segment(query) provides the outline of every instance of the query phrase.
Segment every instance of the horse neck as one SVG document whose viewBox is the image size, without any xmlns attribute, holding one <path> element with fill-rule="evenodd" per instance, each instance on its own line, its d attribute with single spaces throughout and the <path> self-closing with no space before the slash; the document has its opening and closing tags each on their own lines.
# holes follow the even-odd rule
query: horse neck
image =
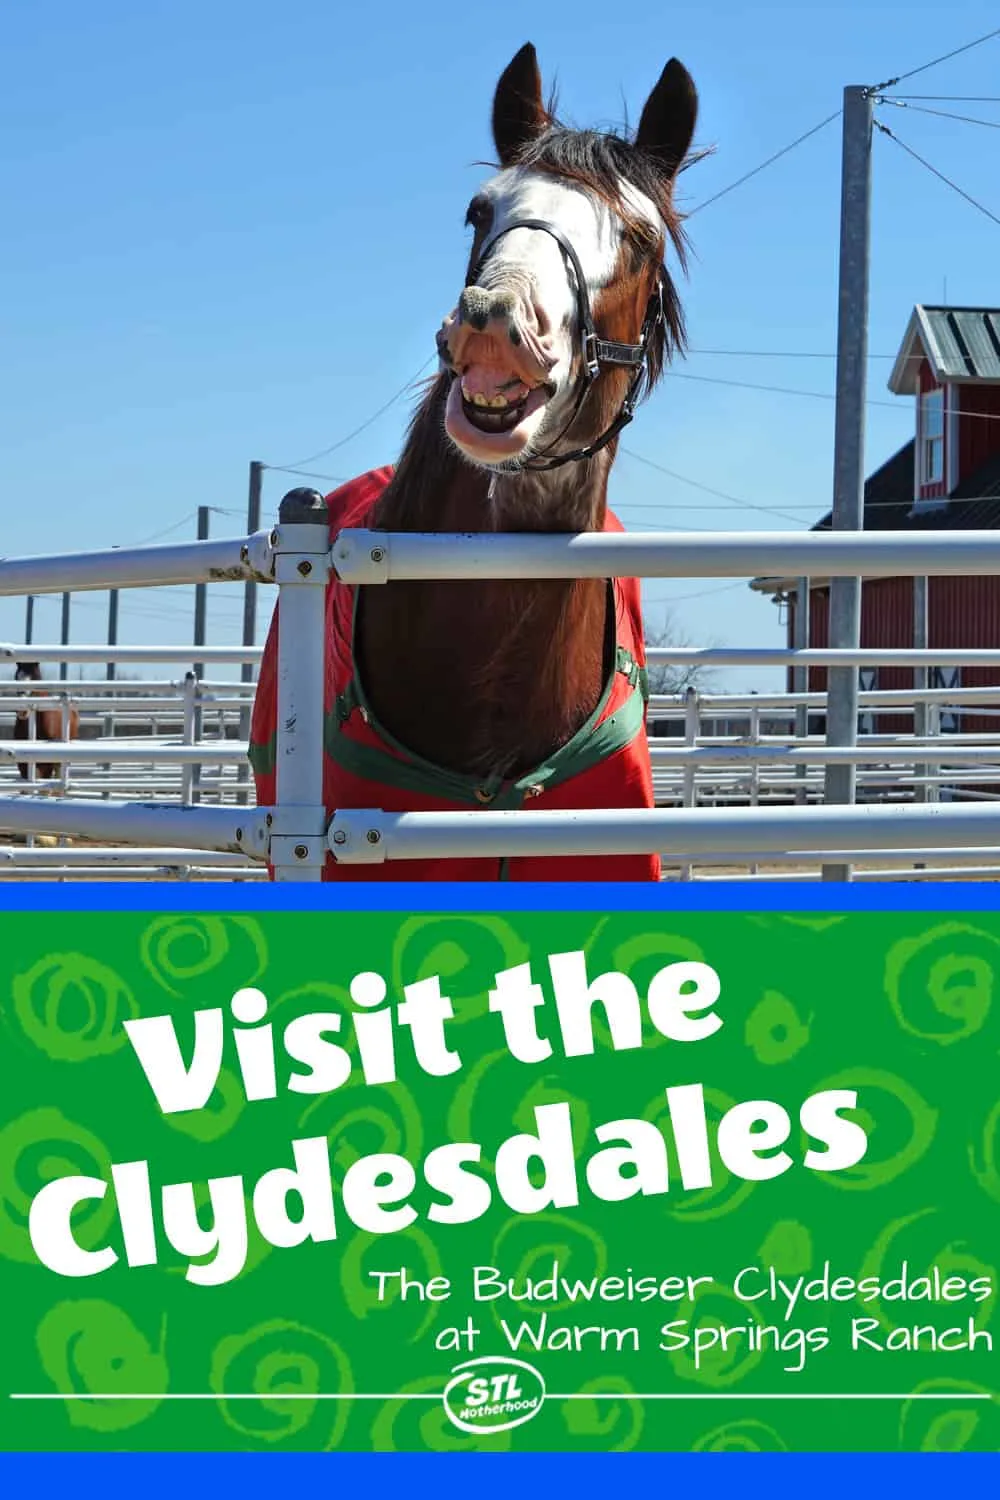
<svg viewBox="0 0 1000 1500">
<path fill-rule="evenodd" d="M 434 763 L 473 773 L 513 773 L 531 768 L 571 737 L 596 707 L 610 665 L 605 659 L 607 584 L 603 580 L 529 580 L 488 582 L 406 583 L 361 590 L 358 666 L 375 715 L 398 740 Z M 542 473 L 501 475 L 490 498 L 489 475 L 462 460 L 443 433 L 442 407 L 447 385 L 440 381 L 418 414 L 396 473 L 377 506 L 373 522 L 380 529 L 438 532 L 538 531 L 565 532 L 603 529 L 610 457 Z"/>
</svg>

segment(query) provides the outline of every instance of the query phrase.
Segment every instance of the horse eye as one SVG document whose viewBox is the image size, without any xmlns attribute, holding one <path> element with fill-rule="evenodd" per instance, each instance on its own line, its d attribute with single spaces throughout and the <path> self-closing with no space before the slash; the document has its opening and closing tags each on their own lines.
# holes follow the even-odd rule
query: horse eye
<svg viewBox="0 0 1000 1500">
<path fill-rule="evenodd" d="M 492 212 L 492 207 L 488 198 L 483 195 L 478 195 L 470 202 L 465 219 L 466 225 L 480 230 L 488 221 Z"/>
</svg>

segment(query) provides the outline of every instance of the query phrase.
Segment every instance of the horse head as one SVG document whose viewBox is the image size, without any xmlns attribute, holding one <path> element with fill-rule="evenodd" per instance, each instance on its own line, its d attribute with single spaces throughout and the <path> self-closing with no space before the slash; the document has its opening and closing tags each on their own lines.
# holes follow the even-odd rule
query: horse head
<svg viewBox="0 0 1000 1500">
<path fill-rule="evenodd" d="M 445 430 L 452 443 L 474 465 L 496 471 L 549 469 L 591 454 L 614 441 L 640 395 L 650 390 L 671 351 L 683 344 L 683 320 L 675 288 L 664 261 L 668 241 L 683 260 L 680 216 L 673 202 L 674 182 L 688 154 L 697 116 L 697 95 L 689 74 L 675 58 L 668 62 L 644 107 L 635 137 L 566 128 L 545 105 L 535 50 L 529 43 L 518 52 L 499 80 L 493 104 L 493 132 L 500 168 L 471 200 L 466 221 L 475 233 L 463 291 L 437 336 L 441 363 L 452 379 L 445 409 Z"/>
</svg>

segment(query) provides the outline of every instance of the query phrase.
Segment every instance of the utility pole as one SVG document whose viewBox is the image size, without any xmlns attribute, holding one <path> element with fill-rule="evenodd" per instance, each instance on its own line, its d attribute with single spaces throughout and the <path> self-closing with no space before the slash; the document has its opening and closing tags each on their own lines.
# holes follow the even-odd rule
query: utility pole
<svg viewBox="0 0 1000 1500">
<path fill-rule="evenodd" d="M 111 647 L 117 646 L 118 639 L 119 592 L 117 588 L 112 588 L 109 592 L 108 607 L 107 644 Z M 109 660 L 106 666 L 106 680 L 111 681 L 116 679 L 116 665 L 113 660 Z"/>
<path fill-rule="evenodd" d="M 864 523 L 864 465 L 868 324 L 873 94 L 866 86 L 848 86 L 844 91 L 836 404 L 832 526 L 835 531 L 861 531 Z M 829 748 L 854 746 L 857 742 L 858 712 L 858 669 L 853 666 L 829 668 L 826 743 Z M 831 647 L 857 649 L 861 639 L 861 577 L 830 580 L 829 643 Z M 824 802 L 831 804 L 851 804 L 855 801 L 856 769 L 852 764 L 826 765 Z M 824 865 L 823 880 L 850 881 L 850 864 Z"/>
<path fill-rule="evenodd" d="M 107 642 L 110 647 L 115 647 L 118 642 L 119 594 L 118 588 L 113 588 L 109 591 L 108 606 Z M 114 734 L 114 712 L 109 712 L 104 718 L 103 733 L 105 738 L 112 738 Z M 109 659 L 106 665 L 106 680 L 110 682 L 116 680 L 116 663 Z M 106 774 L 110 775 L 111 766 L 108 762 L 105 767 Z"/>
<path fill-rule="evenodd" d="M 196 584 L 195 591 L 194 629 L 193 643 L 196 648 L 205 645 L 207 593 L 207 584 Z M 209 536 L 210 510 L 209 506 L 199 506 L 197 512 L 197 540 L 207 540 Z M 195 662 L 194 667 L 195 676 L 200 680 L 204 675 L 204 663 Z"/>
<path fill-rule="evenodd" d="M 71 593 L 67 591 L 62 594 L 61 630 L 60 645 L 68 645 L 70 637 L 70 611 Z M 64 661 L 60 665 L 60 680 L 66 680 L 68 675 L 68 663 Z"/>
</svg>

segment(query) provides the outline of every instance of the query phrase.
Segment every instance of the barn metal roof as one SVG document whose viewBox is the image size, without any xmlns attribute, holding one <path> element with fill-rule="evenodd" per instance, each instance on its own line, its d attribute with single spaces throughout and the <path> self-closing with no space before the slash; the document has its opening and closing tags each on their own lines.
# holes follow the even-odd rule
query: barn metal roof
<svg viewBox="0 0 1000 1500">
<path fill-rule="evenodd" d="M 888 382 L 890 390 L 897 394 L 913 394 L 916 389 L 917 370 L 921 358 L 926 354 L 938 383 L 1000 382 L 1000 308 L 927 306 L 918 304 L 914 309 L 901 347 Z"/>
</svg>

